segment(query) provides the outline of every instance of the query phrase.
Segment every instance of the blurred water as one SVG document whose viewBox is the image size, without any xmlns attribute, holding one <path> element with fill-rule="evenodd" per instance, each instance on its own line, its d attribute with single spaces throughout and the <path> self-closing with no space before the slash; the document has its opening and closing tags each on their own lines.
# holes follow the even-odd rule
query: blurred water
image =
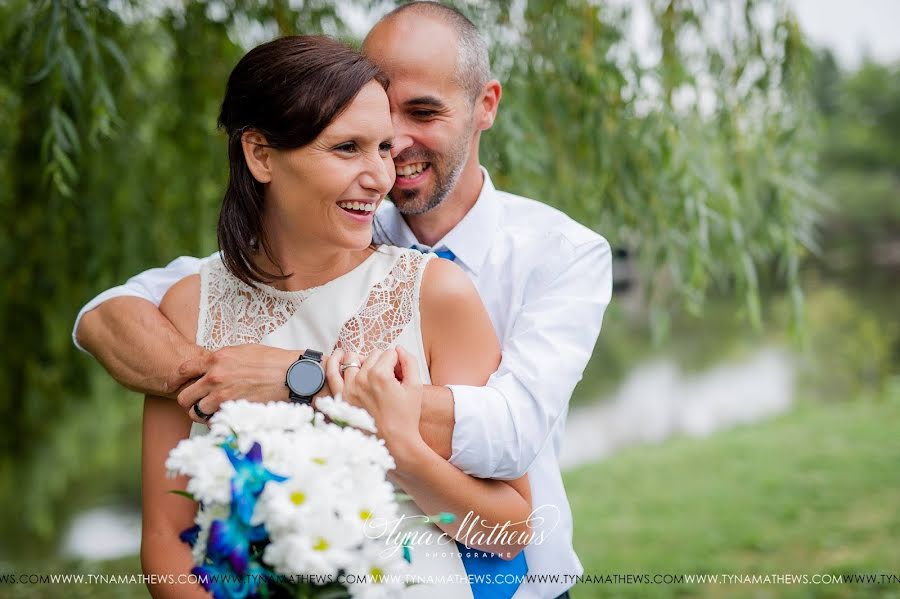
<svg viewBox="0 0 900 599">
<path fill-rule="evenodd" d="M 122 506 L 107 506 L 88 510 L 75 516 L 64 538 L 61 550 L 64 556 L 92 560 L 104 560 L 139 554 L 141 539 L 141 513 L 133 508 Z"/>
<path fill-rule="evenodd" d="M 744 361 L 718 365 L 698 374 L 684 375 L 672 359 L 659 359 L 639 365 L 631 371 L 619 389 L 609 400 L 572 408 L 569 414 L 560 460 L 561 468 L 569 468 L 606 457 L 622 447 L 642 443 L 658 443 L 678 434 L 700 437 L 737 425 L 756 421 L 786 411 L 792 403 L 794 384 L 794 369 L 790 356 L 778 348 L 764 347 Z"/>
</svg>

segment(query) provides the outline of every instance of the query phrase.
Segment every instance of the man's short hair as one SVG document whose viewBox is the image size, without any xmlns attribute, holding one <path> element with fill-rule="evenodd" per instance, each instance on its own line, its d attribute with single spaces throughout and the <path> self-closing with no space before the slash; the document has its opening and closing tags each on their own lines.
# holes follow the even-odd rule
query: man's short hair
<svg viewBox="0 0 900 599">
<path fill-rule="evenodd" d="M 487 44 L 472 21 L 454 7 L 433 1 L 417 1 L 402 5 L 384 16 L 378 23 L 386 22 L 403 13 L 412 11 L 434 17 L 451 26 L 457 34 L 458 52 L 455 79 L 468 93 L 471 102 L 475 101 L 481 93 L 483 87 L 491 78 L 488 50 Z"/>
</svg>

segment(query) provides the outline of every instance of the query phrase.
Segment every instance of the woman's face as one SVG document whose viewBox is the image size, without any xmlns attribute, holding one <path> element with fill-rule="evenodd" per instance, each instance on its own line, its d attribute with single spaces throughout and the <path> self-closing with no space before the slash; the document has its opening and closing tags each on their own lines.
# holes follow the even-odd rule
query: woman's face
<svg viewBox="0 0 900 599">
<path fill-rule="evenodd" d="M 281 229 L 283 233 L 326 245 L 347 249 L 363 249 L 371 243 L 374 212 L 394 183 L 395 171 L 390 153 L 393 134 L 388 98 L 380 84 L 373 81 L 362 88 L 350 105 L 310 144 L 298 149 L 272 151 L 270 183 L 266 186 L 266 224 Z"/>
</svg>

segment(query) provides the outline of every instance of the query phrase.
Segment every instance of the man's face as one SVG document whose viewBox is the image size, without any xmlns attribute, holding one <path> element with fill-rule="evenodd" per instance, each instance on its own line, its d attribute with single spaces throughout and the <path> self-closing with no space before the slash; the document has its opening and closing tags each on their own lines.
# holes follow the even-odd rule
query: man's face
<svg viewBox="0 0 900 599">
<path fill-rule="evenodd" d="M 442 202 L 455 186 L 470 154 L 474 134 L 473 107 L 467 93 L 455 79 L 457 52 L 455 32 L 449 26 L 420 15 L 400 16 L 375 28 L 366 41 L 364 49 L 367 56 L 383 69 L 390 79 L 388 92 L 395 135 L 395 145 L 401 150 L 394 158 L 397 176 L 390 197 L 403 215 L 413 215 L 427 212 Z"/>
</svg>

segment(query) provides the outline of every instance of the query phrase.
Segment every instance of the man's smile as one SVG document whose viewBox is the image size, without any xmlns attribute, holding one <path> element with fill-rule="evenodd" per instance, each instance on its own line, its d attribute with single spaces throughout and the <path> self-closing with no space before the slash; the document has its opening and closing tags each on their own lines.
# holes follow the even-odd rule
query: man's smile
<svg viewBox="0 0 900 599">
<path fill-rule="evenodd" d="M 422 183 L 431 171 L 431 163 L 427 162 L 417 162 L 415 163 L 410 163 L 396 167 L 396 176 L 395 187 L 404 188 L 412 187 Z"/>
</svg>

